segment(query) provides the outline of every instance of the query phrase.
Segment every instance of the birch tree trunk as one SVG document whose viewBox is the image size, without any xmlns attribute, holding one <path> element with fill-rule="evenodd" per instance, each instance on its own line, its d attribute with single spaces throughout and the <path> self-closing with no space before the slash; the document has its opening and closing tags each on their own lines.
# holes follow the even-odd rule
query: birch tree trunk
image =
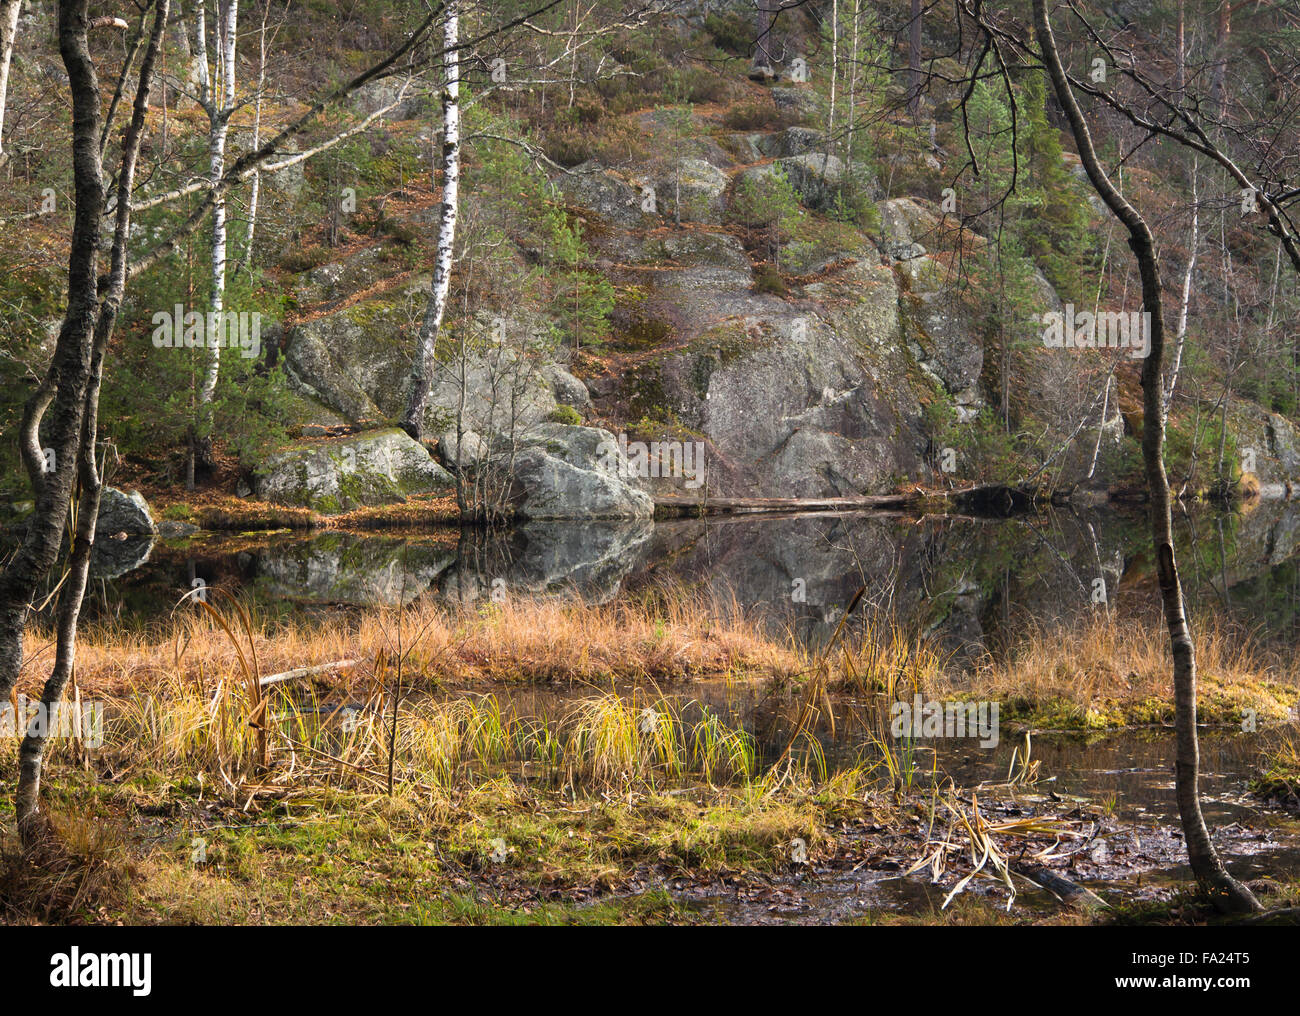
<svg viewBox="0 0 1300 1016">
<path fill-rule="evenodd" d="M 401 426 L 413 439 L 421 440 L 425 414 L 432 389 L 435 366 L 435 347 L 445 312 L 453 264 L 455 237 L 459 208 L 460 141 L 459 74 L 459 0 L 448 0 L 444 29 L 445 81 L 442 96 L 443 128 L 442 154 L 443 188 L 436 256 L 430 295 L 422 325 L 418 334 L 415 353 L 410 372 L 407 405 Z"/>
<path fill-rule="evenodd" d="M 827 124 L 827 165 L 829 165 L 829 156 L 833 153 L 835 130 L 835 120 L 839 66 L 840 27 L 839 18 L 839 0 L 832 0 L 831 9 L 831 66 L 829 104 Z"/>
<path fill-rule="evenodd" d="M 257 89 L 255 105 L 252 150 L 256 151 L 261 146 L 261 129 L 266 76 L 267 42 L 267 26 L 270 9 L 269 3 L 264 9 L 259 34 L 259 56 Z M 236 268 L 236 275 L 248 268 L 252 260 L 260 194 L 261 172 L 260 167 L 253 172 L 248 205 L 247 222 L 243 254 Z"/>
<path fill-rule="evenodd" d="M 1141 371 L 1144 411 L 1142 450 L 1149 496 L 1153 545 L 1164 612 L 1173 660 L 1176 748 L 1175 779 L 1177 800 L 1190 866 L 1196 879 L 1220 910 L 1242 912 L 1262 909 L 1252 893 L 1227 872 L 1210 839 L 1199 802 L 1199 748 L 1196 724 L 1196 663 L 1173 545 L 1170 493 L 1164 460 L 1163 385 L 1164 323 L 1161 282 L 1154 238 L 1144 217 L 1114 186 L 1096 154 L 1089 130 L 1060 59 L 1044 0 L 1032 0 L 1036 36 L 1056 94 L 1068 121 L 1085 170 L 1095 190 L 1129 232 L 1129 243 L 1139 266 L 1144 308 L 1150 319 L 1150 350 Z"/>
<path fill-rule="evenodd" d="M 197 4 L 199 58 L 202 64 L 201 81 L 209 123 L 209 184 L 214 194 L 210 248 L 210 291 L 206 332 L 206 360 L 198 397 L 195 451 L 196 466 L 207 469 L 212 467 L 212 407 L 220 374 L 222 324 L 226 286 L 227 228 L 225 191 L 219 186 L 226 169 L 226 154 L 230 118 L 235 109 L 235 64 L 239 0 L 226 0 L 217 11 L 216 80 L 210 79 L 207 60 L 205 3 Z"/>
<path fill-rule="evenodd" d="M 860 56 L 859 47 L 859 24 L 861 0 L 853 0 L 853 17 L 851 39 L 848 55 L 849 67 L 847 124 L 845 150 L 845 179 L 851 193 L 855 194 L 854 184 L 854 164 L 857 88 Z"/>
<path fill-rule="evenodd" d="M 57 643 L 55 663 L 41 695 L 46 714 L 61 701 L 75 662 L 75 637 L 93 546 L 101 489 L 95 454 L 98 404 L 104 357 L 115 323 L 127 275 L 126 251 L 130 233 L 130 194 L 145 126 L 152 71 L 165 33 L 170 0 L 158 0 L 150 43 L 140 74 L 132 119 L 123 141 L 121 163 L 117 173 L 117 207 L 109 274 L 99 280 L 96 265 L 105 195 L 99 142 L 100 112 L 98 82 L 88 44 L 88 0 L 66 0 L 58 9 L 60 47 L 72 92 L 74 186 L 76 205 L 69 266 L 69 303 L 50 368 L 41 387 L 26 406 L 20 442 L 37 494 L 37 509 L 23 544 L 0 579 L 0 694 L 7 698 L 20 668 L 23 630 L 36 586 L 53 565 L 73 493 L 73 478 L 79 483 L 77 519 L 67 577 L 61 591 L 56 616 Z M 23 842 L 30 843 L 40 830 L 38 803 L 45 745 L 52 731 L 36 720 L 20 746 L 15 812 Z M 47 438 L 55 441 L 55 469 L 46 475 L 38 465 L 40 424 L 47 410 L 53 411 Z M 54 550 L 41 557 L 52 541 Z"/>
<path fill-rule="evenodd" d="M 3 133 L 7 96 L 9 74 L 12 56 L 17 30 L 17 23 L 23 0 L 0 0 L 0 166 L 7 160 L 3 144 Z"/>
<path fill-rule="evenodd" d="M 1199 240 L 1199 205 L 1198 162 L 1194 157 L 1191 176 L 1192 186 L 1192 215 L 1189 258 L 1183 278 L 1174 354 L 1169 379 L 1164 391 L 1162 401 L 1162 422 L 1166 423 L 1179 378 L 1185 344 L 1191 288 L 1198 256 Z"/>
</svg>

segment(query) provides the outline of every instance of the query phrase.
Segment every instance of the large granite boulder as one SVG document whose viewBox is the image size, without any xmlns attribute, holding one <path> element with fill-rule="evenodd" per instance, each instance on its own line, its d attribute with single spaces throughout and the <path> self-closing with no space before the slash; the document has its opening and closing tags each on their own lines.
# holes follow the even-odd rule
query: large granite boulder
<svg viewBox="0 0 1300 1016">
<path fill-rule="evenodd" d="M 329 311 L 296 326 L 288 342 L 284 362 L 287 383 L 310 405 L 356 426 L 372 427 L 400 418 L 404 410 L 412 352 L 412 336 L 427 301 L 429 278 L 420 276 L 369 299 Z M 442 432 L 462 409 L 460 396 L 463 372 L 465 425 L 484 434 L 526 427 L 547 417 L 560 400 L 584 409 L 580 382 L 549 356 L 557 351 L 548 346 L 546 322 L 539 316 L 522 312 L 510 317 L 481 314 L 475 324 L 479 340 L 464 354 L 464 362 L 448 362 L 436 373 L 424 424 L 427 432 Z M 324 299 L 332 300 L 346 290 L 355 271 L 365 271 L 354 259 L 344 266 L 327 266 L 314 270 L 302 284 Z"/>
<path fill-rule="evenodd" d="M 663 170 L 655 176 L 653 183 L 657 212 L 665 218 L 676 218 L 680 195 L 680 221 L 716 224 L 722 222 L 723 196 L 731 180 L 727 174 L 704 159 L 687 157 L 668 162 Z"/>
<path fill-rule="evenodd" d="M 706 492 L 715 496 L 815 497 L 885 491 L 920 468 L 925 444 L 918 391 L 931 391 L 901 341 L 897 287 L 889 267 L 861 260 L 804 289 L 805 300 L 793 302 L 750 291 L 745 284 L 748 275 L 711 268 L 658 274 L 647 312 L 666 317 L 685 343 L 641 365 L 622 387 L 630 418 L 663 422 L 663 433 L 638 437 L 705 441 Z M 647 483 L 656 493 L 698 498 L 706 494 L 695 476 L 660 476 Z"/>
<path fill-rule="evenodd" d="M 259 497 L 280 504 L 309 508 L 325 514 L 337 514 L 361 507 L 400 503 L 412 495 L 430 493 L 454 487 L 452 476 L 432 459 L 426 449 L 396 427 L 333 439 L 302 441 L 275 453 L 256 468 L 254 490 Z"/>
<path fill-rule="evenodd" d="M 294 328 L 285 350 L 284 369 L 290 386 L 356 425 L 369 426 L 400 416 L 411 359 L 412 320 L 417 320 L 427 298 L 429 279 L 424 275 L 384 294 L 305 321 Z M 338 281 L 350 277 L 347 271 L 324 267 L 313 272 L 311 284 L 333 296 Z"/>
<path fill-rule="evenodd" d="M 777 133 L 753 136 L 755 147 L 764 157 L 781 158 L 819 152 L 825 152 L 827 148 L 827 138 L 824 132 L 806 127 L 795 126 Z"/>
<path fill-rule="evenodd" d="M 136 490 L 128 494 L 116 488 L 106 486 L 101 493 L 100 505 L 96 520 L 96 536 L 93 549 L 91 566 L 94 577 L 102 579 L 112 579 L 138 568 L 149 560 L 157 530 L 148 505 L 143 496 Z"/>
<path fill-rule="evenodd" d="M 770 88 L 770 94 L 778 112 L 789 121 L 806 122 L 817 120 L 823 115 L 822 103 L 817 94 L 810 86 L 795 87 L 791 86 L 779 86 Z"/>
<path fill-rule="evenodd" d="M 568 200 L 613 224 L 625 227 L 638 227 L 644 223 L 646 194 L 632 186 L 623 177 L 593 160 L 582 164 L 559 176 L 555 182 Z"/>
<path fill-rule="evenodd" d="M 940 217 L 912 198 L 896 198 L 879 202 L 877 206 L 880 216 L 884 252 L 896 260 L 909 260 L 927 254 L 927 249 L 937 249 L 942 239 L 943 224 Z M 955 232 L 959 222 L 950 220 L 949 228 Z"/>
<path fill-rule="evenodd" d="M 96 521 L 96 539 L 101 539 L 117 537 L 121 534 L 133 536 L 154 534 L 157 530 L 148 505 L 143 496 L 137 490 L 128 494 L 116 488 L 104 487 L 101 494 L 99 510 Z"/>
<path fill-rule="evenodd" d="M 650 518 L 653 514 L 653 500 L 633 484 L 626 459 L 612 434 L 602 429 L 558 424 L 545 424 L 534 428 L 524 436 L 524 446 L 513 455 L 511 477 L 518 491 L 515 501 L 515 512 L 522 518 L 537 520 Z"/>
<path fill-rule="evenodd" d="M 848 179 L 844 163 L 839 157 L 821 152 L 808 153 L 779 158 L 771 162 L 746 169 L 741 175 L 741 186 L 746 180 L 762 188 L 765 179 L 779 172 L 783 173 L 804 206 L 823 213 L 833 211 Z M 879 195 L 879 188 L 872 175 L 863 167 L 859 166 L 853 171 L 857 189 L 873 198 Z"/>
</svg>

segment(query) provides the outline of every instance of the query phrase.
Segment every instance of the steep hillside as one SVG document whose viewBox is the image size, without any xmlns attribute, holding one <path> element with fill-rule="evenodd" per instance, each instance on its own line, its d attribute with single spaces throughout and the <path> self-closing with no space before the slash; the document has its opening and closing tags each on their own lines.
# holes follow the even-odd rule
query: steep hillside
<svg viewBox="0 0 1300 1016">
<path fill-rule="evenodd" d="M 987 81 L 968 86 L 959 60 L 935 56 L 916 105 L 888 67 L 901 47 L 897 10 L 856 7 L 851 22 L 831 25 L 829 5 L 801 5 L 781 26 L 782 57 L 756 69 L 745 3 L 680 3 L 647 22 L 579 36 L 555 82 L 537 84 L 536 67 L 562 67 L 544 47 L 507 38 L 469 60 L 461 224 L 448 314 L 424 434 L 436 462 L 414 486 L 356 468 L 352 444 L 312 448 L 398 421 L 428 295 L 439 219 L 437 68 L 405 85 L 390 79 L 367 85 L 313 129 L 322 137 L 363 116 L 383 114 L 339 145 L 297 164 L 231 196 L 239 266 L 229 280 L 231 304 L 260 316 L 260 344 L 225 355 L 211 431 L 216 457 L 195 469 L 195 350 L 156 347 L 157 314 L 204 306 L 203 231 L 134 282 L 126 298 L 104 395 L 106 434 L 122 455 L 118 477 L 170 502 L 225 493 L 328 513 L 454 490 L 470 508 L 581 518 L 584 498 L 605 497 L 604 513 L 644 513 L 643 497 L 827 497 L 1000 483 L 1096 497 L 1137 487 L 1138 363 L 1131 350 L 1048 348 L 1043 314 L 1130 309 L 1135 277 L 1115 228 L 1064 145 L 1040 75 L 1017 74 L 1014 106 Z M 1271 341 L 1245 294 L 1265 281 L 1267 251 L 1247 225 L 1221 219 L 1222 250 L 1201 253 L 1185 374 L 1172 408 L 1169 453 L 1174 481 L 1190 494 L 1245 483 L 1268 494 L 1285 494 L 1300 472 L 1290 396 L 1199 339 L 1233 314 L 1234 353 Z M 4 215 L 33 207 L 53 180 L 54 210 L 7 223 L 0 244 L 9 332 L 4 419 L 14 424 L 59 313 L 67 154 L 33 144 L 38 122 L 67 119 L 40 84 L 60 79 L 48 13 L 27 10 L 16 59 Z M 242 74 L 275 82 L 235 114 L 231 157 L 399 38 L 405 20 L 270 6 L 274 59 L 257 64 L 255 38 L 244 43 Z M 181 78 L 172 78 L 154 121 L 157 192 L 202 153 L 205 120 Z M 1186 264 L 1176 221 L 1188 195 L 1157 157 L 1130 166 L 1125 185 L 1169 221 L 1169 279 Z M 189 198 L 140 213 L 140 235 L 158 237 Z M 955 55 L 952 25 L 927 24 L 926 48 Z M 193 35 L 178 17 L 169 66 L 185 66 Z M 292 41 L 326 35 L 337 47 L 310 59 Z M 13 445 L 5 447 L 9 500 L 22 499 Z M 419 455 L 397 435 L 385 455 Z M 256 207 L 257 228 L 245 244 L 237 234 Z"/>
</svg>

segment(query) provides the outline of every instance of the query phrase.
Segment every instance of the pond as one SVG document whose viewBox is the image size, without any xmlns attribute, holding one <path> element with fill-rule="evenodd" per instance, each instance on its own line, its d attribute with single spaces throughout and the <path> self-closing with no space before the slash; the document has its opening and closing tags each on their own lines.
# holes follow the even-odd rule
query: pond
<svg viewBox="0 0 1300 1016">
<path fill-rule="evenodd" d="M 91 615 L 130 621 L 163 617 L 196 582 L 246 592 L 266 610 L 325 610 L 407 602 L 426 595 L 467 603 L 492 597 L 556 595 L 603 603 L 666 586 L 701 596 L 716 609 L 744 609 L 813 642 L 829 636 L 858 588 L 867 587 L 865 615 L 883 615 L 934 638 L 958 657 L 998 651 L 1026 625 L 1074 621 L 1094 611 L 1148 611 L 1157 599 L 1142 510 L 1104 509 L 1087 512 L 1052 512 L 1006 519 L 834 513 L 635 522 L 536 523 L 492 535 L 479 531 L 210 535 L 179 546 L 148 540 L 129 548 L 115 544 L 98 563 L 87 608 Z M 1300 636 L 1300 504 L 1273 502 L 1243 514 L 1181 516 L 1177 521 L 1180 563 L 1192 615 L 1211 610 L 1245 624 L 1276 645 L 1293 646 Z"/>
<path fill-rule="evenodd" d="M 244 593 L 265 613 L 348 614 L 425 597 L 470 604 L 503 597 L 558 596 L 601 604 L 668 591 L 698 597 L 712 611 L 743 611 L 814 646 L 827 641 L 859 587 L 867 588 L 862 618 L 889 620 L 940 645 L 957 669 L 986 655 L 996 658 L 1029 627 L 1079 624 L 1103 610 L 1143 626 L 1159 622 L 1144 512 L 1108 507 L 1001 519 L 861 513 L 683 519 L 634 523 L 532 524 L 496 534 L 476 531 L 206 535 L 185 543 L 111 548 L 92 585 L 87 614 L 130 624 L 162 619 L 196 582 Z M 1060 813 L 1076 806 L 1093 824 L 1069 871 L 1101 896 L 1142 897 L 1187 881 L 1172 781 L 1173 738 L 1167 729 L 1139 729 L 1086 737 L 1047 730 L 1032 733 L 1037 781 L 980 798 L 992 814 Z M 1180 560 L 1193 623 L 1212 614 L 1248 628 L 1273 653 L 1291 655 L 1300 635 L 1300 505 L 1265 502 L 1239 514 L 1181 513 L 1177 520 Z M 794 869 L 765 887 L 691 884 L 677 887 L 689 904 L 713 919 L 751 923 L 845 920 L 877 912 L 936 908 L 946 893 L 923 875 L 902 876 L 926 845 L 921 836 L 913 853 Z M 1238 877 L 1300 878 L 1300 818 L 1263 805 L 1248 789 L 1258 744 L 1250 735 L 1210 729 L 1203 736 L 1203 789 L 1207 821 L 1230 868 Z M 775 760 L 790 737 L 795 693 L 754 684 L 705 681 L 668 691 L 683 713 L 707 709 L 753 735 L 760 763 Z M 941 740 L 917 764 L 965 789 L 1005 784 L 1025 732 L 1011 727 L 992 748 L 973 739 Z M 879 704 L 839 698 L 833 730 L 825 718 L 811 730 L 830 771 L 859 763 L 879 726 Z M 553 717 L 590 689 L 492 688 L 506 709 L 518 716 Z M 1052 907 L 1046 893 L 1022 886 L 1020 906 Z M 970 891 L 997 894 L 998 885 L 979 881 Z M 864 832 L 847 827 L 836 834 L 847 842 Z"/>
</svg>

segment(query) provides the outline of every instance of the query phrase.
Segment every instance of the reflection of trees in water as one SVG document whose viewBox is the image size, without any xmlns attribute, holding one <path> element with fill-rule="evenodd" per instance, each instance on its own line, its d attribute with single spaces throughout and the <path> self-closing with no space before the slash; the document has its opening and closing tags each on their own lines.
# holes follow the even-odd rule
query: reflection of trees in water
<svg viewBox="0 0 1300 1016">
<path fill-rule="evenodd" d="M 786 517 L 675 520 L 638 526 L 576 523 L 515 528 L 467 528 L 453 536 L 330 533 L 206 539 L 185 549 L 156 544 L 148 564 L 111 579 L 93 580 L 84 610 L 88 619 L 142 623 L 165 616 L 197 577 L 233 592 L 250 587 L 263 611 L 306 609 L 312 580 L 322 584 L 316 602 L 364 604 L 376 600 L 376 585 L 403 586 L 405 599 L 426 591 L 468 604 L 491 596 L 493 579 L 504 579 L 507 595 L 570 595 L 601 603 L 618 596 L 694 596 L 722 616 L 733 610 L 763 621 L 775 636 L 791 633 L 809 646 L 824 645 L 859 586 L 866 589 L 862 605 L 848 623 L 850 636 L 869 625 L 899 624 L 905 634 L 930 636 L 944 650 L 968 659 L 985 652 L 1000 656 L 1032 626 L 1073 624 L 1101 609 L 1137 623 L 1155 604 L 1153 571 L 1145 547 L 1141 510 L 1055 513 L 1004 520 L 818 514 Z M 1191 607 L 1199 615 L 1225 612 L 1293 646 L 1300 634 L 1300 506 L 1263 505 L 1246 515 L 1187 514 L 1180 519 L 1178 548 Z M 1093 603 L 1094 581 L 1104 579 L 1105 603 Z"/>
<path fill-rule="evenodd" d="M 441 595 L 448 600 L 464 605 L 470 605 L 491 594 L 494 580 L 503 580 L 510 574 L 519 551 L 517 532 L 494 527 L 465 527 L 460 530 L 453 576 L 444 576 L 440 586 Z"/>
</svg>

